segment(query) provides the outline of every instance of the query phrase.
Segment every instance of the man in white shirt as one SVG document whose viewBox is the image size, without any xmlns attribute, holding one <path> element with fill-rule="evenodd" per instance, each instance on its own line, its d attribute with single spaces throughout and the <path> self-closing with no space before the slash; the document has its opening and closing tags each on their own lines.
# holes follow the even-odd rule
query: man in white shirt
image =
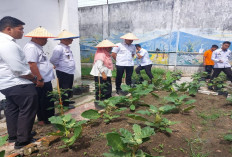
<svg viewBox="0 0 232 157">
<path fill-rule="evenodd" d="M 232 82 L 232 75 L 231 66 L 229 62 L 229 58 L 231 57 L 231 50 L 230 52 L 229 48 L 231 44 L 229 41 L 225 41 L 222 46 L 221 49 L 218 49 L 214 51 L 211 58 L 214 62 L 214 71 L 210 80 L 212 80 L 216 77 L 218 77 L 218 76 L 221 72 L 222 71 L 226 74 L 228 79 Z"/>
<path fill-rule="evenodd" d="M 117 94 L 121 95 L 125 95 L 125 94 L 121 89 L 122 78 L 125 70 L 126 70 L 126 83 L 127 85 L 131 85 L 132 82 L 131 79 L 133 73 L 134 67 L 134 62 L 133 58 L 136 53 L 136 49 L 134 45 L 132 44 L 133 40 L 138 40 L 138 38 L 134 35 L 131 33 L 129 33 L 121 37 L 121 39 L 124 39 L 124 43 L 121 43 L 115 44 L 119 47 L 114 47 L 112 51 L 112 56 L 115 61 L 116 59 L 116 66 L 117 70 L 116 79 L 116 88 Z"/>
<path fill-rule="evenodd" d="M 145 69 L 146 74 L 149 76 L 150 80 L 149 82 L 152 82 L 153 76 L 151 72 L 152 65 L 152 61 L 150 59 L 149 54 L 146 49 L 141 48 L 141 45 L 137 44 L 135 46 L 137 50 L 137 58 L 140 59 L 140 65 L 136 68 L 135 72 L 136 70 L 136 72 L 140 77 L 140 81 L 142 82 L 144 80 L 141 75 L 140 71 L 144 69 Z"/>
<path fill-rule="evenodd" d="M 72 89 L 74 79 L 75 69 L 75 63 L 72 51 L 71 52 L 70 46 L 75 38 L 79 38 L 79 36 L 77 36 L 65 30 L 64 30 L 57 36 L 59 37 L 54 40 L 60 40 L 60 43 L 54 48 L 52 56 L 50 59 L 50 61 L 54 66 L 56 70 L 56 74 L 59 81 L 59 87 L 63 89 Z M 72 96 L 72 91 L 66 91 L 67 95 L 67 96 L 64 95 L 62 96 L 62 100 L 66 100 L 67 101 L 63 101 L 63 105 L 71 109 L 75 108 L 75 106 L 71 105 L 69 105 L 75 103 L 75 101 L 71 101 L 69 100 Z"/>
<path fill-rule="evenodd" d="M 47 38 L 53 38 L 53 35 L 50 33 L 45 29 L 41 27 L 39 27 L 34 30 L 26 35 L 24 36 L 27 37 L 32 37 L 31 41 L 28 42 L 25 46 L 23 50 L 25 54 L 27 61 L 29 64 L 31 70 L 34 75 L 37 76 L 36 88 L 39 98 L 39 108 L 37 114 L 38 120 L 40 125 L 49 124 L 51 123 L 47 120 L 52 116 L 54 116 L 54 102 L 50 101 L 51 98 L 48 96 L 48 92 L 50 92 L 53 90 L 51 82 L 55 77 L 54 76 L 53 67 L 51 63 L 49 61 L 47 56 L 43 50 L 43 46 L 47 43 Z"/>
<path fill-rule="evenodd" d="M 26 61 L 25 56 L 22 50 L 19 45 L 14 41 L 17 39 L 21 39 L 23 35 L 24 23 L 18 19 L 8 16 L 6 16 L 0 20 L 0 83 L 0 92 L 4 94 L 6 98 L 7 102 L 7 106 L 5 111 L 7 126 L 9 137 L 8 142 L 15 142 L 15 149 L 19 149 L 28 144 L 32 141 L 31 133 L 37 110 L 38 106 L 38 98 L 36 90 L 32 82 L 36 82 L 36 77 L 32 74 L 28 65 Z"/>
</svg>

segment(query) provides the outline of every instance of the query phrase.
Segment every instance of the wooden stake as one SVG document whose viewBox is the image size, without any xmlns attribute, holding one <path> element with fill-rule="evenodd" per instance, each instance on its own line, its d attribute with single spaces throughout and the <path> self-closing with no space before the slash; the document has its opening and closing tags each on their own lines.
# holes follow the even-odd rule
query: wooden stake
<svg viewBox="0 0 232 157">
<path fill-rule="evenodd" d="M 98 75 L 98 80 L 99 92 L 99 100 L 101 100 L 101 91 L 100 87 L 101 87 L 100 79 L 100 75 Z"/>
<path fill-rule="evenodd" d="M 59 85 L 59 80 L 57 77 L 57 89 L 59 97 L 59 104 L 61 108 L 61 115 L 64 115 L 63 106 L 61 95 Z"/>
</svg>

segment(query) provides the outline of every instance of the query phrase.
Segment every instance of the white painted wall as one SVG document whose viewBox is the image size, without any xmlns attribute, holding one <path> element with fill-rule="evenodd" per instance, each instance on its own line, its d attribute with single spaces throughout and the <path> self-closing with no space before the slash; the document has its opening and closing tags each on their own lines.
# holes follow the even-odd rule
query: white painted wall
<svg viewBox="0 0 232 157">
<path fill-rule="evenodd" d="M 6 16 L 12 16 L 21 20 L 27 24 L 24 27 L 24 35 L 39 26 L 43 26 L 45 28 L 54 35 L 56 36 L 64 29 L 68 30 L 74 34 L 79 35 L 78 12 L 78 7 L 77 0 L 1 0 L 0 15 L 0 19 Z M 73 51 L 77 69 L 76 68 L 75 81 L 80 81 L 81 75 L 80 52 L 79 43 L 79 39 L 75 39 L 71 47 L 72 51 Z M 52 39 L 49 39 L 47 44 L 44 47 L 44 51 L 51 56 L 53 49 L 59 42 Z M 26 43 L 30 40 L 30 38 L 24 37 L 16 42 L 23 48 Z M 1 101 L 1 95 L 0 98 Z"/>
</svg>

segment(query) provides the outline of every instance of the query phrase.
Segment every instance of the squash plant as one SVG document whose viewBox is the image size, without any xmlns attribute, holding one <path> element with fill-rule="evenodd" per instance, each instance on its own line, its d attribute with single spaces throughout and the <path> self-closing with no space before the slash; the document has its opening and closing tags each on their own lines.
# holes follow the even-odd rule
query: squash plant
<svg viewBox="0 0 232 157">
<path fill-rule="evenodd" d="M 82 128 L 82 124 L 86 123 L 86 121 L 85 120 L 77 122 L 76 120 L 71 117 L 71 114 L 65 114 L 67 115 L 57 116 L 53 116 L 49 118 L 49 120 L 51 123 L 55 125 L 55 126 L 59 131 L 60 132 L 56 132 L 50 133 L 50 135 L 61 136 L 61 139 L 64 143 L 65 144 L 58 148 L 62 148 L 69 147 L 74 144 L 75 141 L 81 136 Z"/>
<path fill-rule="evenodd" d="M 131 93 L 132 98 L 127 97 L 124 99 L 123 99 L 121 103 L 123 103 L 127 105 L 128 107 L 129 105 L 130 110 L 134 111 L 136 108 L 136 107 L 140 105 L 141 101 L 140 99 L 141 97 L 146 95 L 153 91 L 154 85 L 152 84 L 148 84 L 148 82 L 147 81 L 143 81 L 145 82 L 141 82 L 143 83 L 135 86 L 136 87 L 131 87 L 127 85 L 122 85 L 121 87 L 123 91 Z"/>
<path fill-rule="evenodd" d="M 5 136 L 1 137 L 0 138 L 0 146 L 3 146 L 6 142 L 8 138 L 8 135 Z M 5 150 L 1 150 L 0 153 L 0 157 L 4 157 L 5 155 Z"/>
<path fill-rule="evenodd" d="M 197 101 L 195 99 L 187 100 L 187 101 L 185 100 L 189 98 L 189 96 L 185 95 L 183 95 L 179 96 L 176 92 L 172 92 L 169 96 L 163 98 L 167 101 L 173 104 L 174 104 L 175 109 L 179 112 L 182 113 L 188 112 L 189 111 L 195 107 L 194 105 L 190 105 L 193 103 Z M 184 108 L 182 106 L 185 105 L 189 105 L 188 107 Z"/>
<path fill-rule="evenodd" d="M 167 133 L 172 133 L 172 131 L 169 127 L 169 126 L 177 123 L 178 122 L 172 122 L 167 119 L 162 117 L 162 113 L 163 114 L 167 113 L 171 111 L 176 107 L 174 106 L 168 105 L 158 108 L 152 105 L 151 104 L 149 110 L 140 110 L 135 113 L 138 113 L 144 115 L 146 115 L 153 118 L 150 119 L 152 120 L 149 120 L 145 117 L 135 114 L 129 114 L 127 115 L 128 117 L 133 119 L 138 120 L 145 122 L 146 125 L 153 127 L 157 130 L 160 131 L 169 132 Z"/>
<path fill-rule="evenodd" d="M 111 148 L 109 152 L 110 153 L 104 153 L 103 155 L 106 157 L 150 157 L 152 156 L 148 154 L 139 149 L 140 145 L 149 140 L 151 135 L 155 134 L 154 129 L 149 127 L 141 128 L 139 125 L 135 124 L 134 124 L 132 130 L 133 128 L 133 133 L 123 128 L 121 128 L 119 132 L 115 132 L 107 133 L 106 135 L 108 147 L 109 145 Z"/>
</svg>

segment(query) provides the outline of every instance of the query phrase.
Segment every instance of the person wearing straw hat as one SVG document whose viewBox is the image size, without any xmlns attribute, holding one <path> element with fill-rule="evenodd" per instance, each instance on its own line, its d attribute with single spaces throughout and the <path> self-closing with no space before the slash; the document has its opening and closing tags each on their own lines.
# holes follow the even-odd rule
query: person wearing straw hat
<svg viewBox="0 0 232 157">
<path fill-rule="evenodd" d="M 38 106 L 38 96 L 33 82 L 35 82 L 36 78 L 31 72 L 26 60 L 23 52 L 19 45 L 14 41 L 17 39 L 21 39 L 23 35 L 23 26 L 25 23 L 13 17 L 7 16 L 0 19 L 0 83 L 0 92 L 5 95 L 6 99 L 7 106 L 5 110 L 7 129 L 9 135 L 8 139 L 8 143 L 15 142 L 14 148 L 19 149 L 34 141 L 31 133 L 33 126 Z"/>
<path fill-rule="evenodd" d="M 36 87 L 37 92 L 39 97 L 39 108 L 37 114 L 38 120 L 40 125 L 49 124 L 51 123 L 47 120 L 52 116 L 54 116 L 54 102 L 50 101 L 50 97 L 48 96 L 48 92 L 50 92 L 53 90 L 51 81 L 55 78 L 52 64 L 50 63 L 46 54 L 43 50 L 43 46 L 47 43 L 47 39 L 49 38 L 53 38 L 55 37 L 44 28 L 40 26 L 32 31 L 25 35 L 25 37 L 31 37 L 32 39 L 25 46 L 23 50 L 25 54 L 27 61 L 29 64 L 31 70 L 34 75 L 37 76 Z"/>
<path fill-rule="evenodd" d="M 131 79 L 133 73 L 134 67 L 134 63 L 133 58 L 136 53 L 136 47 L 131 43 L 135 40 L 138 40 L 138 38 L 133 34 L 131 32 L 120 37 L 120 38 L 125 40 L 123 41 L 125 42 L 116 44 L 119 47 L 114 47 L 112 51 L 112 56 L 116 62 L 117 73 L 116 76 L 116 90 L 117 94 L 121 95 L 125 95 L 128 93 L 123 92 L 121 89 L 122 78 L 125 70 L 126 72 L 126 83 L 127 85 L 131 85 L 132 82 Z"/>
<path fill-rule="evenodd" d="M 54 48 L 52 56 L 50 59 L 50 61 L 54 66 L 56 70 L 56 74 L 59 80 L 59 87 L 63 89 L 72 89 L 74 79 L 75 69 L 75 63 L 72 51 L 71 50 L 69 45 L 72 44 L 73 39 L 78 38 L 80 37 L 78 36 L 77 36 L 65 30 L 64 30 L 57 36 L 59 37 L 54 40 L 60 40 L 60 43 Z M 69 109 L 76 108 L 73 106 L 69 104 L 74 103 L 76 103 L 74 101 L 63 101 L 65 100 L 69 99 L 72 95 L 72 91 L 67 91 L 68 96 L 63 95 L 62 97 L 64 106 L 68 107 Z"/>
<path fill-rule="evenodd" d="M 110 53 L 112 49 L 112 47 L 116 47 L 118 45 L 113 44 L 111 41 L 107 40 L 104 40 L 101 42 L 96 46 L 97 50 L 94 57 L 94 61 L 92 69 L 90 73 L 93 77 L 94 75 L 95 85 L 95 100 L 104 100 L 110 98 L 112 93 L 112 88 L 111 79 L 112 75 L 113 65 Z M 95 106 L 97 107 L 96 103 L 95 101 Z"/>
</svg>

